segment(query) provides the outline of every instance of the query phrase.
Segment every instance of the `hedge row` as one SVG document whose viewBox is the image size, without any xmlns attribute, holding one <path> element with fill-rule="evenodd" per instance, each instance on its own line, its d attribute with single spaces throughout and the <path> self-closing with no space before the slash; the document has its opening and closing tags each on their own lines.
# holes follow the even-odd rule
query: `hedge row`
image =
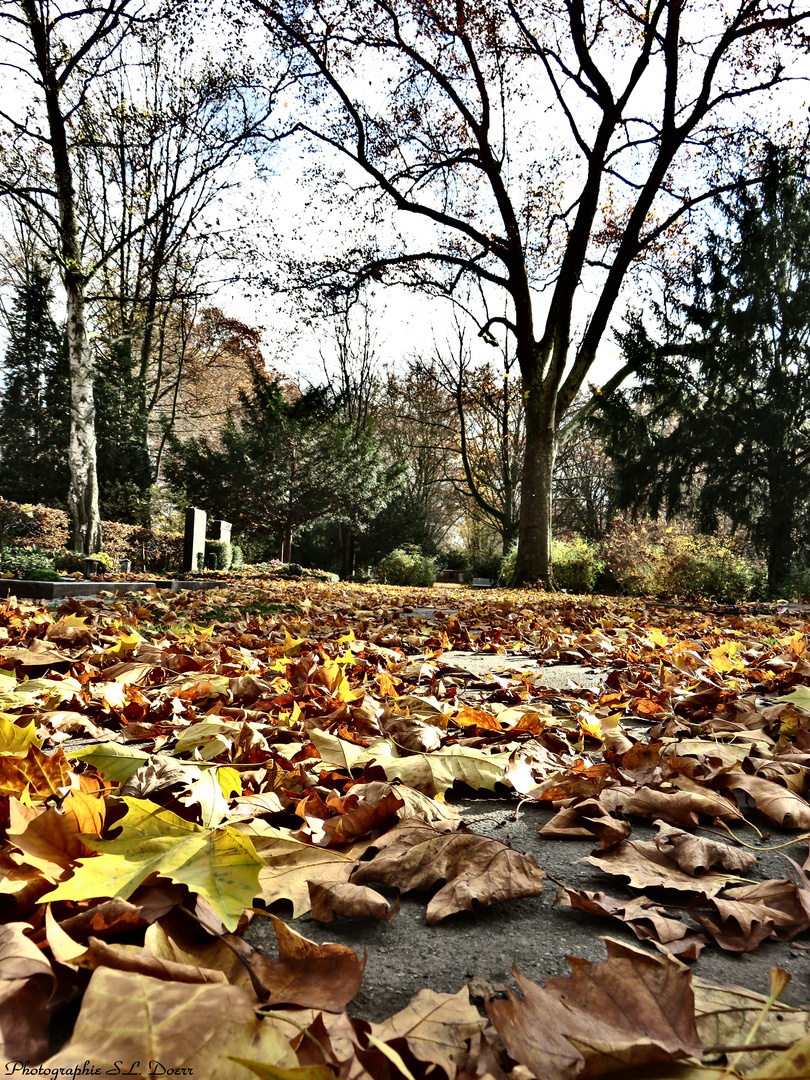
<svg viewBox="0 0 810 1080">
<path fill-rule="evenodd" d="M 180 533 L 170 533 L 118 522 L 103 521 L 102 526 L 104 552 L 116 559 L 131 558 L 135 570 L 150 570 L 181 567 L 184 536 Z M 15 542 L 51 550 L 63 549 L 69 547 L 69 520 L 66 512 L 36 504 L 18 504 L 0 497 L 0 545 Z"/>
</svg>

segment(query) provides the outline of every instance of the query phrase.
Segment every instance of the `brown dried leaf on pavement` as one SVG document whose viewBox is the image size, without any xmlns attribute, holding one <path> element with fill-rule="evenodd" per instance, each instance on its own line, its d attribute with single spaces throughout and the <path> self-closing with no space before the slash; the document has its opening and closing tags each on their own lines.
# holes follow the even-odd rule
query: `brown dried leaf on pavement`
<svg viewBox="0 0 810 1080">
<path fill-rule="evenodd" d="M 347 808 L 334 816 L 320 822 L 320 835 L 313 834 L 313 841 L 320 846 L 332 846 L 352 843 L 373 832 L 381 832 L 384 828 L 393 824 L 400 810 L 405 806 L 404 802 L 392 788 L 375 801 L 358 797 L 354 792 L 350 792 L 344 804 Z"/>
<path fill-rule="evenodd" d="M 240 988 L 218 984 L 196 984 L 164 982 L 144 975 L 101 968 L 93 972 L 71 1039 L 63 1049 L 43 1063 L 43 1068 L 74 1068 L 90 1060 L 97 1068 L 115 1070 L 115 1062 L 138 1062 L 138 1075 L 149 1075 L 151 1062 L 159 1062 L 164 1069 L 188 1069 L 187 1076 L 214 1077 L 218 1080 L 244 1080 L 245 1069 L 228 1058 L 237 1056 L 269 1062 L 287 1068 L 296 1066 L 296 1058 L 285 1035 L 274 1025 L 256 1018 L 252 1001 Z"/>
<path fill-rule="evenodd" d="M 340 1012 L 357 993 L 361 984 L 366 961 L 365 948 L 362 960 L 351 947 L 334 943 L 317 944 L 296 933 L 281 920 L 271 914 L 278 943 L 278 961 L 256 951 L 250 956 L 250 964 L 255 976 L 267 992 L 266 1005 L 285 1004 L 316 1008 L 331 1012 Z"/>
<path fill-rule="evenodd" d="M 734 873 L 747 874 L 759 864 L 757 858 L 753 853 L 736 848 L 726 843 L 702 837 L 698 837 L 679 828 L 673 827 L 662 821 L 656 821 L 659 832 L 654 841 L 659 850 L 673 859 L 683 871 L 693 876 L 699 876 L 710 870 L 720 869 Z"/>
<path fill-rule="evenodd" d="M 634 888 L 645 889 L 650 887 L 671 889 L 713 896 L 731 884 L 740 882 L 737 876 L 711 871 L 696 878 L 682 871 L 674 860 L 662 852 L 651 842 L 627 840 L 605 851 L 595 852 L 581 861 L 588 862 L 609 874 L 627 877 Z"/>
<path fill-rule="evenodd" d="M 118 970 L 138 973 L 166 981 L 190 983 L 227 983 L 227 977 L 220 971 L 158 958 L 147 949 L 105 943 L 97 938 L 90 936 L 86 946 L 75 941 L 55 919 L 49 905 L 45 918 L 47 941 L 55 960 L 70 967 L 94 970 L 99 967 L 106 967 Z"/>
<path fill-rule="evenodd" d="M 775 1008 L 765 1009 L 769 998 L 741 986 L 722 986 L 695 976 L 693 982 L 697 1028 L 703 1044 L 708 1048 L 719 1047 L 742 1046 L 755 1024 L 760 1021 L 756 1036 L 757 1045 L 772 1046 L 776 1049 L 746 1051 L 735 1063 L 736 1070 L 746 1077 L 754 1075 L 780 1057 L 783 1048 L 791 1047 L 807 1036 L 810 1025 L 810 1008 L 797 1008 L 780 1004 Z M 800 1074 L 792 1074 L 799 1080 Z"/>
<path fill-rule="evenodd" d="M 260 821 L 251 821 L 237 828 L 250 838 L 263 863 L 259 873 L 259 895 L 267 906 L 279 900 L 289 900 L 293 906 L 293 918 L 309 912 L 310 902 L 308 885 L 309 881 L 326 882 L 347 881 L 357 861 L 370 845 L 370 840 L 359 841 L 343 851 L 314 846 L 294 837 L 289 831 L 275 828 Z"/>
<path fill-rule="evenodd" d="M 629 788 L 607 788 L 600 793 L 599 800 L 610 813 L 620 812 L 624 814 L 654 819 L 660 818 L 675 826 L 693 827 L 699 824 L 700 815 L 727 820 L 741 820 L 742 816 L 735 802 L 710 789 L 692 790 L 663 790 L 651 787 Z"/>
<path fill-rule="evenodd" d="M 144 916 L 141 905 L 118 898 L 113 898 L 60 921 L 61 928 L 77 941 L 85 941 L 91 935 L 102 939 L 120 934 L 127 934 L 147 926 L 148 921 Z M 32 935 L 32 940 L 39 942 L 45 939 L 45 929 L 43 927 Z"/>
<path fill-rule="evenodd" d="M 760 904 L 747 904 L 737 901 L 728 901 L 718 897 L 712 897 L 712 904 L 717 914 L 717 919 L 695 911 L 694 917 L 724 950 L 737 953 L 752 952 L 766 939 L 772 936 L 774 931 L 774 923 L 767 908 Z"/>
<path fill-rule="evenodd" d="M 349 918 L 371 918 L 376 920 L 389 921 L 393 920 L 399 912 L 399 898 L 391 906 L 383 895 L 368 887 L 347 883 L 318 884 L 310 881 L 309 886 L 311 905 L 310 918 L 323 923 L 329 923 L 340 917 Z"/>
<path fill-rule="evenodd" d="M 377 853 L 370 861 L 361 863 L 349 879 L 355 884 L 380 883 L 399 888 L 403 892 L 429 889 L 440 881 L 446 882 L 431 900 L 427 909 L 427 922 L 430 926 L 456 912 L 473 909 L 474 901 L 484 905 L 525 896 L 538 896 L 542 893 L 544 873 L 532 856 L 519 853 L 498 841 L 453 827 L 443 829 L 412 818 L 401 823 L 373 845 Z"/>
<path fill-rule="evenodd" d="M 664 945 L 689 937 L 702 939 L 702 935 L 698 935 L 685 923 L 667 916 L 664 909 L 645 897 L 633 898 L 629 900 L 619 900 L 603 893 L 564 888 L 563 892 L 572 907 L 592 914 L 616 918 L 625 923 L 640 940 L 652 940 Z"/>
<path fill-rule="evenodd" d="M 44 810 L 25 805 L 15 798 L 9 799 L 9 828 L 7 839 L 26 856 L 26 863 L 39 869 L 54 882 L 81 857 L 92 854 L 92 850 L 83 843 L 80 834 L 100 837 L 105 817 L 105 805 L 103 800 L 80 791 L 73 791 L 63 800 L 61 813 L 53 807 Z"/>
<path fill-rule="evenodd" d="M 731 888 L 725 891 L 724 898 L 747 903 L 760 903 L 766 907 L 775 924 L 774 935 L 779 941 L 789 941 L 810 927 L 810 911 L 805 904 L 804 899 L 807 894 L 802 891 L 801 883 L 786 879 L 769 879 L 755 884 Z"/>
<path fill-rule="evenodd" d="M 418 817 L 429 822 L 461 817 L 459 810 L 447 803 L 442 803 L 428 795 L 402 784 L 385 781 L 374 781 L 367 783 L 353 784 L 350 791 L 374 804 L 382 800 L 389 792 L 393 792 L 404 804 L 396 815 L 401 819 L 412 817 Z"/>
<path fill-rule="evenodd" d="M 438 1067 L 449 1077 L 454 1077 L 458 1068 L 467 1058 L 469 1041 L 486 1026 L 486 1022 L 470 1002 L 468 988 L 464 986 L 457 994 L 438 993 L 429 989 L 422 989 L 404 1009 L 381 1023 L 370 1025 L 370 1034 L 381 1044 L 399 1046 L 401 1039 L 415 1059 L 424 1065 Z M 358 1061 L 349 1073 L 349 1080 L 363 1075 L 362 1068 Z"/>
<path fill-rule="evenodd" d="M 805 799 L 779 784 L 758 776 L 752 776 L 741 772 L 733 771 L 722 775 L 722 782 L 732 790 L 741 790 L 751 797 L 760 813 L 780 827 L 791 829 L 810 830 L 810 806 Z"/>
<path fill-rule="evenodd" d="M 540 835 L 546 838 L 557 837 L 598 837 L 602 848 L 608 847 L 630 836 L 631 828 L 629 823 L 611 815 L 598 799 L 584 799 L 562 809 L 540 829 Z"/>
<path fill-rule="evenodd" d="M 31 799 L 35 801 L 44 800 L 64 792 L 70 785 L 70 766 L 60 746 L 51 756 L 39 749 L 35 745 L 31 745 L 25 758 L 0 757 L 0 795 L 21 795 L 23 791 L 27 791 Z"/>
<path fill-rule="evenodd" d="M 15 922 L 0 927 L 0 1056 L 6 1061 L 27 1061 L 40 1062 L 48 1051 L 48 1027 L 51 1010 L 49 1003 L 56 981 L 51 965 L 24 931 L 32 929 L 27 923 Z"/>
<path fill-rule="evenodd" d="M 714 896 L 710 901 L 711 913 L 695 913 L 694 917 L 715 939 L 722 949 L 733 952 L 752 952 L 765 938 L 774 937 L 782 942 L 791 940 L 810 926 L 810 920 L 801 903 L 799 890 L 793 882 L 774 879 L 748 886 L 727 890 L 723 897 Z"/>
<path fill-rule="evenodd" d="M 510 991 L 507 1000 L 487 1002 L 487 1010 L 510 1055 L 545 1080 L 569 1080 L 580 1075 L 589 1077 L 700 1054 L 702 1049 L 695 1022 L 691 974 L 681 963 L 666 956 L 655 957 L 605 938 L 609 959 L 600 965 L 569 957 L 572 973 L 568 978 L 546 979 L 544 989 L 515 971 L 522 997 Z"/>
</svg>

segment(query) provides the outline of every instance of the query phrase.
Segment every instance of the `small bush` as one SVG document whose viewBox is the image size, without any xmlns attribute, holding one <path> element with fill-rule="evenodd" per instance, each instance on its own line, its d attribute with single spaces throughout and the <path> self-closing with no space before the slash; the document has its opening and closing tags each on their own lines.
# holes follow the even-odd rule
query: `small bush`
<svg viewBox="0 0 810 1080">
<path fill-rule="evenodd" d="M 36 531 L 36 523 L 32 514 L 26 514 L 19 504 L 0 498 L 0 547 L 4 547 L 10 541 L 33 537 Z"/>
<path fill-rule="evenodd" d="M 495 551 L 487 554 L 482 554 L 472 560 L 472 571 L 473 577 L 488 578 L 498 582 L 503 562 L 503 556 Z"/>
<path fill-rule="evenodd" d="M 779 584 L 779 595 L 784 598 L 799 601 L 806 601 L 810 596 L 810 567 L 793 567 L 783 578 Z"/>
<path fill-rule="evenodd" d="M 606 563 L 622 591 L 629 595 L 649 594 L 664 598 L 703 597 L 719 601 L 742 600 L 764 595 L 766 591 L 766 574 L 763 566 L 748 556 L 738 542 L 731 537 L 689 533 L 688 527 L 644 520 L 633 524 L 617 518 L 602 548 Z"/>
<path fill-rule="evenodd" d="M 56 570 L 68 573 L 82 572 L 84 568 L 84 556 L 81 552 L 77 552 L 66 549 L 62 549 L 54 552 L 53 557 L 53 565 Z"/>
<path fill-rule="evenodd" d="M 693 536 L 674 532 L 665 537 L 661 565 L 654 584 L 656 594 L 663 596 L 695 597 L 699 596 L 722 601 L 745 600 L 752 596 L 761 580 L 756 564 L 748 558 L 730 538 L 698 534 Z"/>
<path fill-rule="evenodd" d="M 552 564 L 556 588 L 579 593 L 588 593 L 592 591 L 598 576 L 604 568 L 604 562 L 600 559 L 597 546 L 575 534 L 570 540 L 554 540 L 552 544 Z M 509 587 L 513 584 L 516 564 L 518 546 L 515 542 L 502 561 L 499 584 Z"/>
<path fill-rule="evenodd" d="M 515 570 L 518 548 L 517 542 L 515 542 L 504 557 L 501 564 L 498 582 L 501 586 L 511 587 L 514 581 Z"/>
<path fill-rule="evenodd" d="M 665 527 L 658 522 L 647 519 L 632 521 L 617 516 L 613 521 L 609 532 L 602 542 L 601 553 L 608 571 L 612 576 L 621 592 L 626 595 L 639 595 L 653 593 L 661 559 L 661 547 L 665 533 Z"/>
<path fill-rule="evenodd" d="M 233 549 L 230 542 L 219 540 L 206 540 L 205 545 L 205 563 L 212 569 L 226 571 L 231 567 L 233 558 Z"/>
<path fill-rule="evenodd" d="M 435 560 L 442 569 L 450 570 L 456 572 L 464 572 L 470 570 L 471 566 L 471 562 L 468 552 L 461 548 L 454 547 L 445 550 L 437 555 Z"/>
<path fill-rule="evenodd" d="M 552 544 L 552 566 L 555 583 L 557 588 L 579 593 L 588 593 L 592 591 L 598 576 L 604 568 L 605 564 L 599 556 L 598 547 L 584 538 L 576 534 L 567 540 L 554 540 Z"/>
<path fill-rule="evenodd" d="M 236 570 L 244 566 L 244 554 L 241 547 L 237 545 L 232 545 L 232 554 L 231 569 Z"/>
<path fill-rule="evenodd" d="M 30 573 L 36 571 L 54 571 L 53 562 L 49 553 L 37 547 L 8 547 L 3 551 L 2 560 L 3 570 L 13 573 L 17 578 L 28 578 Z"/>
<path fill-rule="evenodd" d="M 29 570 L 25 575 L 25 580 L 38 581 L 60 581 L 61 577 L 59 573 L 49 569 L 37 569 Z"/>
<path fill-rule="evenodd" d="M 420 548 L 414 545 L 406 545 L 396 549 L 378 563 L 377 572 L 378 579 L 386 583 L 396 585 L 430 587 L 436 582 L 436 566 L 434 560 L 424 555 Z"/>
</svg>

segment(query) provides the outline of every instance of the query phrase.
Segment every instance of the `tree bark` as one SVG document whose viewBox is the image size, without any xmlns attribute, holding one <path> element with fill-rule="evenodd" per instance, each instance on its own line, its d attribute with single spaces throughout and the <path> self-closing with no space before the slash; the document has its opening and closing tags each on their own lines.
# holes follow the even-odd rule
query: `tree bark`
<svg viewBox="0 0 810 1080">
<path fill-rule="evenodd" d="M 90 554 L 103 548 L 99 507 L 92 360 L 87 331 L 84 289 L 83 282 L 66 280 L 68 296 L 68 311 L 67 330 L 71 385 L 69 459 L 70 477 L 68 504 L 71 526 L 71 542 L 74 549 Z"/>
<path fill-rule="evenodd" d="M 551 555 L 552 533 L 552 482 L 557 450 L 556 414 L 556 393 L 550 393 L 550 387 L 530 384 L 526 401 L 526 440 L 522 482 L 522 493 L 519 523 L 519 542 L 514 584 L 539 584 L 548 589 L 553 589 L 554 583 Z"/>
<path fill-rule="evenodd" d="M 87 277 L 83 268 L 76 213 L 76 195 L 68 147 L 67 126 L 60 99 L 60 89 L 51 55 L 51 43 L 39 9 L 33 0 L 24 0 L 23 7 L 29 27 L 35 59 L 45 100 L 59 216 L 59 237 L 63 279 L 67 295 L 67 331 L 71 384 L 69 459 L 70 477 L 68 505 L 71 522 L 71 542 L 74 549 L 90 554 L 101 549 L 102 540 L 98 493 L 92 359 L 86 316 L 85 290 Z"/>
</svg>

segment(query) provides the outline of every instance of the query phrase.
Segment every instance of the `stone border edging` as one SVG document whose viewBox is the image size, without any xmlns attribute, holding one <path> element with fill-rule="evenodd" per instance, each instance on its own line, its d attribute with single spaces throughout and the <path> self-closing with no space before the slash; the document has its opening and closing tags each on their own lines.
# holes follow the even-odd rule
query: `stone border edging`
<svg viewBox="0 0 810 1080">
<path fill-rule="evenodd" d="M 226 586 L 228 582 L 221 580 L 193 579 L 185 580 L 174 580 L 160 579 L 137 581 L 102 581 L 68 580 L 56 582 L 19 579 L 0 579 L 0 599 L 13 596 L 25 599 L 35 599 L 50 600 L 75 596 L 94 596 L 104 592 L 134 592 L 154 588 L 176 592 L 184 590 L 200 590 Z"/>
</svg>

